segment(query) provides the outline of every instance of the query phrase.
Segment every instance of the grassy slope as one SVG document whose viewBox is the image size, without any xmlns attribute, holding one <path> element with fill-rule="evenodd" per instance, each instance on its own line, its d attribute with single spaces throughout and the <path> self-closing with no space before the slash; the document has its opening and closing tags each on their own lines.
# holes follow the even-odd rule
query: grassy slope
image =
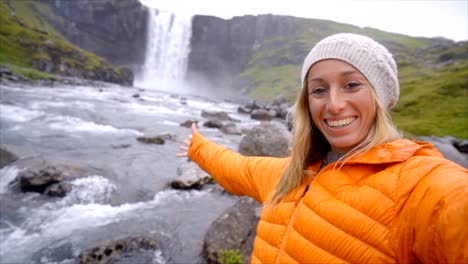
<svg viewBox="0 0 468 264">
<path fill-rule="evenodd" d="M 468 139 L 468 62 L 467 58 L 468 48 L 468 43 L 459 43 L 448 50 L 444 49 L 431 48 L 433 40 L 425 38 L 417 38 L 384 32 L 379 30 L 368 28 L 361 28 L 329 21 L 322 21 L 314 20 L 303 24 L 302 34 L 287 41 L 275 39 L 270 41 L 278 43 L 275 49 L 266 51 L 261 50 L 254 55 L 247 69 L 241 75 L 251 80 L 252 85 L 251 96 L 258 99 L 271 99 L 281 93 L 293 101 L 299 90 L 300 82 L 299 77 L 301 65 L 294 63 L 261 67 L 263 60 L 276 56 L 281 56 L 287 58 L 292 56 L 289 46 L 294 45 L 293 42 L 299 42 L 302 46 L 304 55 L 319 40 L 328 35 L 339 32 L 353 32 L 366 35 L 376 39 L 392 51 L 399 65 L 401 89 L 400 103 L 391 111 L 394 120 L 398 127 L 408 136 L 433 135 L 441 136 L 450 135 L 460 138 Z M 453 59 L 452 63 L 440 66 L 441 60 Z M 426 48 L 421 53 L 417 51 Z"/>
<path fill-rule="evenodd" d="M 62 62 L 74 67 L 78 67 L 84 69 L 93 69 L 97 66 L 107 68 L 111 67 L 101 58 L 89 52 L 76 47 L 64 39 L 62 35 L 55 30 L 43 17 L 46 16 L 59 20 L 62 18 L 54 15 L 49 6 L 43 3 L 29 0 L 23 0 L 21 1 L 9 1 L 10 7 L 5 0 L 0 2 L 0 65 L 4 64 L 8 64 L 16 74 L 24 75 L 32 79 L 45 79 L 54 78 L 53 75 L 47 74 L 34 69 L 31 66 L 34 60 L 41 59 L 51 61 L 55 64 Z M 50 52 L 51 50 L 61 54 L 59 61 Z M 53 69 L 53 73 L 57 73 L 58 69 Z"/>
</svg>

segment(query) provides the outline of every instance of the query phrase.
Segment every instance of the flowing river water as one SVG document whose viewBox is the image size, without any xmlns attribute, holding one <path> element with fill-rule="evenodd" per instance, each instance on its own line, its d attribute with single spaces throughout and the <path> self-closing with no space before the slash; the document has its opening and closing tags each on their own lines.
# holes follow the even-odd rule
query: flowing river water
<svg viewBox="0 0 468 264">
<path fill-rule="evenodd" d="M 97 242 L 124 237 L 143 235 L 157 240 L 161 245 L 152 258 L 153 263 L 199 263 L 205 233 L 211 222 L 236 201 L 232 196 L 207 190 L 180 191 L 169 188 L 167 183 L 177 178 L 176 169 L 185 159 L 176 158 L 181 141 L 190 134 L 190 129 L 179 125 L 188 119 L 206 121 L 200 114 L 202 110 L 223 111 L 240 120 L 239 127 L 251 127 L 257 123 L 246 116 L 236 113 L 238 105 L 220 100 L 212 100 L 192 95 L 182 96 L 149 89 L 105 85 L 98 87 L 73 87 L 69 86 L 43 87 L 19 86 L 0 86 L 0 111 L 1 144 L 19 154 L 20 160 L 0 170 L 0 263 L 75 263 L 76 256 L 83 250 L 94 246 Z M 39 158 L 60 163 L 76 165 L 92 169 L 93 173 L 73 181 L 74 189 L 64 198 L 48 198 L 36 193 L 21 193 L 12 189 L 10 184 L 22 169 L 20 163 Z M 212 140 L 236 150 L 241 137 L 223 134 L 219 130 L 200 127 L 201 132 Z M 157 135 L 166 133 L 175 135 L 175 140 L 159 145 L 141 143 L 135 139 L 143 135 Z"/>
</svg>

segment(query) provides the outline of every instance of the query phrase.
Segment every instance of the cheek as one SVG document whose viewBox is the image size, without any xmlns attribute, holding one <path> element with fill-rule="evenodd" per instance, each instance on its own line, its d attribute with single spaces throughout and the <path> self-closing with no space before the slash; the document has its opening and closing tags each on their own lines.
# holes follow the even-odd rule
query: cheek
<svg viewBox="0 0 468 264">
<path fill-rule="evenodd" d="M 309 100 L 309 110 L 310 116 L 313 122 L 316 124 L 319 122 L 320 118 L 320 108 L 318 103 L 313 101 L 314 100 Z"/>
<path fill-rule="evenodd" d="M 371 126 L 373 123 L 375 119 L 376 113 L 376 106 L 373 99 L 372 94 L 371 96 L 370 92 L 359 98 L 355 101 L 358 106 L 360 111 L 364 118 L 367 126 Z"/>
</svg>

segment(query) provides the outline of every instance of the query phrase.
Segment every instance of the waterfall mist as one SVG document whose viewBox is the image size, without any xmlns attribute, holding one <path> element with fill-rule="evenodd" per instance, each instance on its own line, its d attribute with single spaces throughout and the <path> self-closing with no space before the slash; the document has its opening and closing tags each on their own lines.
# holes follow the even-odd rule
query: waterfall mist
<svg viewBox="0 0 468 264">
<path fill-rule="evenodd" d="M 191 26 L 191 15 L 181 14 L 177 15 L 168 11 L 161 11 L 150 7 L 148 23 L 148 28 L 145 61 L 141 72 L 137 75 L 136 82 L 136 86 L 151 89 L 163 90 L 173 92 L 188 92 L 184 80 L 186 75 L 188 58 L 190 50 Z"/>
</svg>

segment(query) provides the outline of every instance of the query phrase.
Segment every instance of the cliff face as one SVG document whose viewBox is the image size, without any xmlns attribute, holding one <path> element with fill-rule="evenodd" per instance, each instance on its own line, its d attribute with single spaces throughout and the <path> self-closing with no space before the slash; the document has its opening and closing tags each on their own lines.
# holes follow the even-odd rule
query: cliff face
<svg viewBox="0 0 468 264">
<path fill-rule="evenodd" d="M 137 0 L 104 0 L 82 1 L 56 0 L 42 0 L 50 5 L 53 11 L 63 19 L 51 19 L 51 22 L 57 30 L 71 42 L 80 47 L 105 58 L 114 65 L 127 65 L 135 68 L 142 63 L 145 53 L 145 47 L 147 31 L 148 9 Z"/>
<path fill-rule="evenodd" d="M 456 44 L 452 41 L 440 38 L 418 38 L 386 32 L 370 28 L 361 28 L 356 26 L 324 20 L 311 19 L 274 15 L 242 16 L 226 20 L 215 17 L 196 15 L 192 21 L 192 30 L 191 49 L 188 66 L 188 81 L 201 79 L 215 87 L 223 87 L 240 89 L 246 94 L 255 90 L 259 93 L 254 95 L 264 94 L 267 89 L 273 94 L 282 90 L 292 91 L 297 89 L 300 69 L 303 60 L 313 46 L 320 40 L 332 34 L 343 32 L 363 34 L 375 39 L 387 47 L 393 54 L 400 66 L 420 64 L 424 65 L 438 63 L 436 59 L 427 57 L 429 47 L 441 47 L 448 50 Z M 291 97 L 295 92 L 285 95 Z"/>
<path fill-rule="evenodd" d="M 126 67 L 113 67 L 104 59 L 88 51 L 77 47 L 64 38 L 58 31 L 54 29 L 49 20 L 60 21 L 65 20 L 53 12 L 48 4 L 41 1 L 24 0 L 22 1 L 0 1 L 0 65 L 4 65 L 7 73 L 13 74 L 24 78 L 6 78 L 10 80 L 36 80 L 40 79 L 47 80 L 60 80 L 59 76 L 74 77 L 93 80 L 117 83 L 125 85 L 133 85 L 133 72 Z"/>
<path fill-rule="evenodd" d="M 306 19 L 287 16 L 265 15 L 235 17 L 229 20 L 209 16 L 195 15 L 192 21 L 192 28 L 191 51 L 189 56 L 188 73 L 188 79 L 203 78 L 215 86 L 234 86 L 243 80 L 237 75 L 244 71 L 256 53 L 271 52 L 279 47 L 283 47 L 286 39 L 293 39 L 301 32 L 303 23 Z M 297 64 L 301 62 L 303 54 L 308 51 L 296 42 L 295 47 L 289 47 L 294 54 L 289 59 L 274 57 L 262 63 L 271 66 L 277 64 L 292 63 Z"/>
</svg>

